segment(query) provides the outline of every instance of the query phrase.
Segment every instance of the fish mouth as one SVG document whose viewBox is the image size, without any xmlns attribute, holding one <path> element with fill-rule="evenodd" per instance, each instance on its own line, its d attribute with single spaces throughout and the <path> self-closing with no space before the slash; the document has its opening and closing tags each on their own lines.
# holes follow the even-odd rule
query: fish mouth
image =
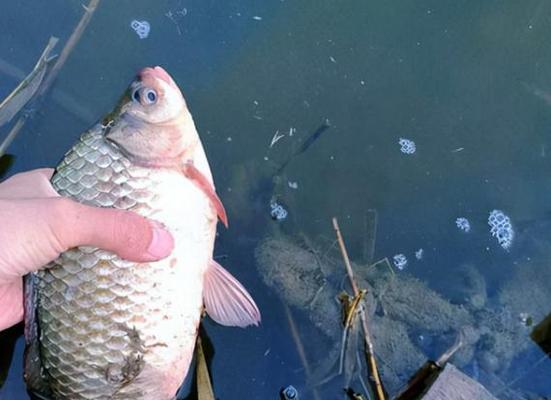
<svg viewBox="0 0 551 400">
<path fill-rule="evenodd" d="M 145 79 L 149 76 L 162 80 L 168 84 L 172 86 L 176 86 L 171 76 L 167 73 L 165 69 L 159 66 L 153 67 L 147 67 L 141 70 L 137 75 L 139 80 L 143 81 Z"/>
</svg>

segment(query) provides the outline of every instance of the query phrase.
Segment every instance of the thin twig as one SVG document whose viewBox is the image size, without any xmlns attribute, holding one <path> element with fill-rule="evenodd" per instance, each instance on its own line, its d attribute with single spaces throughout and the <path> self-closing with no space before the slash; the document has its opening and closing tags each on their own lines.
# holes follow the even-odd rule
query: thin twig
<svg viewBox="0 0 551 400">
<path fill-rule="evenodd" d="M 39 89 L 46 72 L 49 60 L 51 60 L 50 54 L 59 39 L 53 36 L 49 40 L 47 45 L 38 60 L 33 69 L 19 84 L 4 100 L 0 102 L 0 126 L 10 121 L 34 96 Z"/>
<path fill-rule="evenodd" d="M 301 339 L 293 316 L 287 304 L 283 303 L 283 305 L 286 315 L 291 333 L 296 346 L 299 357 L 304 368 L 307 380 L 311 381 L 312 374 L 308 360 L 307 361 L 305 350 Z M 321 400 L 320 396 L 315 387 L 312 387 L 313 398 L 316 400 Z"/>
<path fill-rule="evenodd" d="M 372 378 L 375 385 L 377 400 L 384 400 L 386 399 L 378 371 L 375 358 L 374 356 L 373 345 L 370 335 L 366 316 L 362 307 L 360 310 L 360 316 L 364 332 L 364 336 L 366 356 Z M 355 296 L 360 296 L 360 291 L 355 280 L 353 271 L 337 220 L 334 216 L 332 220 L 343 258 L 349 279 Z"/>
<path fill-rule="evenodd" d="M 40 95 L 44 95 L 50 87 L 73 49 L 78 42 L 91 19 L 98 5 L 100 0 L 90 0 L 87 6 L 84 6 L 85 12 L 81 19 L 66 43 L 59 57 L 49 73 L 46 77 L 40 89 Z"/>
<path fill-rule="evenodd" d="M 377 231 L 378 223 L 378 214 L 376 209 L 368 209 L 364 216 L 364 224 L 365 234 L 363 254 L 363 261 L 368 264 L 373 262 L 375 247 Z M 369 217 L 370 214 L 373 217 Z"/>
</svg>

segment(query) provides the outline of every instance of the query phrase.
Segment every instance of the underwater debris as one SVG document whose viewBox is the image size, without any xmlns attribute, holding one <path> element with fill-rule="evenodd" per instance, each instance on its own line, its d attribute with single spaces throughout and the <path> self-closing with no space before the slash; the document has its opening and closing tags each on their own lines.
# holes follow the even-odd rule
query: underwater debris
<svg viewBox="0 0 551 400">
<path fill-rule="evenodd" d="M 514 231 L 509 217 L 500 210 L 493 210 L 490 214 L 488 220 L 488 225 L 491 227 L 490 232 L 492 236 L 496 237 L 500 246 L 507 250 L 512 244 L 514 237 Z"/>
<path fill-rule="evenodd" d="M 469 233 L 471 229 L 470 223 L 468 219 L 464 217 L 458 217 L 455 222 L 457 227 L 461 230 L 466 233 Z"/>
<path fill-rule="evenodd" d="M 278 141 L 284 137 L 285 137 L 285 134 L 280 134 L 278 129 L 275 133 L 271 140 L 269 147 L 270 148 L 272 148 Z"/>
<path fill-rule="evenodd" d="M 330 250 L 335 246 L 317 248 L 315 241 L 307 245 L 296 237 L 277 234 L 264 238 L 255 249 L 256 264 L 262 280 L 290 307 L 302 311 L 308 320 L 297 326 L 301 334 L 308 335 L 309 339 L 303 342 L 304 350 L 312 368 L 308 382 L 318 387 L 334 379 L 339 379 L 342 387 L 347 387 L 346 380 L 358 389 L 363 386 L 360 377 L 367 375 L 363 352 L 363 332 L 358 320 L 351 328 L 344 358 L 343 375 L 338 375 L 342 338 L 342 309 L 335 299 L 342 290 L 343 273 L 341 260 L 336 258 L 338 252 Z M 389 395 L 395 394 L 406 383 L 404 379 L 414 373 L 427 359 L 420 346 L 410 339 L 420 334 L 437 339 L 468 326 L 473 326 L 473 336 L 455 357 L 454 362 L 461 368 L 472 361 L 474 348 L 479 337 L 478 320 L 487 325 L 492 313 L 484 313 L 475 319 L 465 306 L 452 304 L 424 283 L 406 274 L 395 275 L 391 261 L 386 258 L 371 264 L 351 264 L 359 287 L 369 289 L 363 301 L 370 326 L 381 378 Z M 503 322 L 484 329 L 494 337 L 510 326 Z M 312 329 L 321 334 L 312 335 Z"/>
<path fill-rule="evenodd" d="M 270 204 L 271 210 L 270 214 L 272 218 L 273 219 L 278 221 L 286 219 L 288 215 L 288 211 L 280 204 L 276 202 L 273 202 Z"/>
<path fill-rule="evenodd" d="M 280 396 L 282 400 L 299 400 L 298 390 L 291 385 L 290 385 L 280 391 Z"/>
<path fill-rule="evenodd" d="M 406 266 L 408 262 L 408 261 L 405 255 L 401 253 L 393 256 L 393 262 L 396 268 L 400 270 L 403 270 Z"/>
<path fill-rule="evenodd" d="M 346 394 L 350 400 L 365 400 L 365 397 L 361 394 L 356 392 L 351 388 L 345 388 L 344 390 Z"/>
<path fill-rule="evenodd" d="M 130 24 L 130 26 L 136 33 L 140 39 L 144 39 L 148 37 L 150 32 L 150 26 L 149 22 L 144 20 L 145 21 L 132 20 Z"/>
<path fill-rule="evenodd" d="M 524 312 L 521 312 L 519 315 L 519 319 L 522 325 L 528 327 L 532 326 L 533 324 L 533 320 L 532 316 L 528 313 Z"/>
<path fill-rule="evenodd" d="M 288 181 L 288 184 L 289 188 L 296 189 L 298 189 L 298 182 L 294 181 L 295 182 L 291 181 Z"/>
<path fill-rule="evenodd" d="M 416 147 L 415 142 L 409 139 L 404 138 L 400 138 L 398 142 L 400 146 L 400 151 L 405 154 L 414 154 L 416 151 Z"/>
<path fill-rule="evenodd" d="M 415 256 L 417 260 L 421 260 L 423 258 L 424 254 L 424 250 L 425 249 L 421 248 L 419 249 L 415 252 Z"/>
</svg>

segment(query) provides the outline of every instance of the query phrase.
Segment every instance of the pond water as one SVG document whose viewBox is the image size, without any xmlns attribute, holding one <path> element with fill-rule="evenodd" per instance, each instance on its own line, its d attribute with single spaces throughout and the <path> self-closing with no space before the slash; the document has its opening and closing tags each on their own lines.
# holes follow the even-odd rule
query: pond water
<svg viewBox="0 0 551 400">
<path fill-rule="evenodd" d="M 327 378 L 336 372 L 342 328 L 337 293 L 348 287 L 330 218 L 337 217 L 360 280 L 375 294 L 371 299 L 374 345 L 387 391 L 393 395 L 426 359 L 436 359 L 463 329 L 469 331 L 467 343 L 451 362 L 502 399 L 543 399 L 551 397 L 551 360 L 530 338 L 530 331 L 551 311 L 551 46 L 551 4 L 543 0 L 457 1 L 447 0 L 387 1 L 273 0 L 265 1 L 123 0 L 101 3 L 43 103 L 31 105 L 34 112 L 7 151 L 14 158 L 4 177 L 26 170 L 56 165 L 80 134 L 109 112 L 137 70 L 148 65 L 162 65 L 182 88 L 206 150 L 220 196 L 228 212 L 230 229 L 220 228 L 215 255 L 250 291 L 264 315 L 261 327 L 244 329 L 220 327 L 207 319 L 204 325 L 215 350 L 211 367 L 216 397 L 224 399 L 277 399 L 282 388 L 292 384 L 303 398 L 341 399 L 346 385 L 361 393 L 364 370 Z M 52 34 L 60 38 L 60 50 L 84 12 L 79 2 L 51 1 L 45 2 L 8 2 L 0 16 L 0 98 L 4 98 L 30 70 Z M 22 376 L 22 340 L 20 327 L 1 338 L 0 353 L 11 353 L 11 338 L 17 339 L 6 379 L 0 391 L 0 399 L 27 399 Z M 487 221 L 494 209 L 511 219 L 511 246 L 501 246 Z M 393 275 L 373 273 L 372 263 L 386 258 L 391 262 L 400 253 L 408 260 L 403 270 L 392 264 Z M 149 34 L 142 39 L 131 27 L 132 21 L 149 22 Z M 288 216 L 278 221 L 270 218 L 271 202 L 283 206 Z M 457 217 L 469 220 L 468 232 L 456 226 Z M 0 128 L 0 135 L 6 136 L 13 122 Z"/>
</svg>

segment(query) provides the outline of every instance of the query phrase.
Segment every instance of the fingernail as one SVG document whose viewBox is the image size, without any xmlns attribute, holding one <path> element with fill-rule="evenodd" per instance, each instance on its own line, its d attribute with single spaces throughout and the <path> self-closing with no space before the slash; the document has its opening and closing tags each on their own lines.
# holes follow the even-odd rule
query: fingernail
<svg viewBox="0 0 551 400">
<path fill-rule="evenodd" d="M 166 229 L 162 224 L 156 221 L 152 221 L 152 226 L 153 230 L 152 235 L 152 239 L 149 246 L 147 250 L 147 255 L 151 256 L 153 259 L 158 260 L 167 257 L 172 251 L 174 247 L 174 241 L 172 236 Z"/>
</svg>

